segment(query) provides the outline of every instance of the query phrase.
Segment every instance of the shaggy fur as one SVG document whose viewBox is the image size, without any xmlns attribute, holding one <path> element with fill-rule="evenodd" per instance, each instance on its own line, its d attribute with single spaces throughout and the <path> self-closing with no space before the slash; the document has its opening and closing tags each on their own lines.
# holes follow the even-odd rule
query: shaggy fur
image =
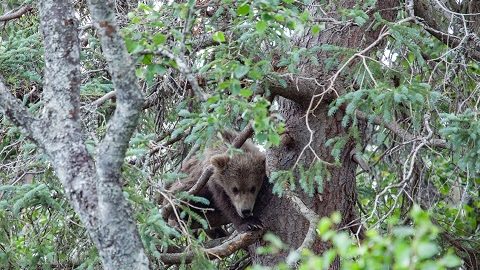
<svg viewBox="0 0 480 270">
<path fill-rule="evenodd" d="M 237 231 L 244 231 L 254 229 L 261 228 L 261 221 L 253 215 L 253 210 L 256 198 L 265 178 L 265 155 L 248 139 L 241 148 L 244 153 L 236 153 L 231 156 L 226 155 L 227 147 L 223 144 L 214 148 L 207 149 L 203 155 L 199 155 L 187 161 L 182 168 L 182 172 L 189 174 L 187 179 L 181 183 L 174 183 L 170 190 L 174 191 L 185 190 L 185 187 L 191 187 L 200 177 L 203 172 L 209 165 L 213 165 L 214 171 L 208 182 L 198 195 L 207 198 L 210 202 L 209 208 L 213 208 L 215 211 L 206 216 L 213 227 L 219 222 L 212 222 L 211 217 L 215 216 L 223 218 L 228 223 L 232 223 Z M 225 132 L 223 135 L 225 141 L 231 143 L 235 137 L 235 133 Z"/>
</svg>

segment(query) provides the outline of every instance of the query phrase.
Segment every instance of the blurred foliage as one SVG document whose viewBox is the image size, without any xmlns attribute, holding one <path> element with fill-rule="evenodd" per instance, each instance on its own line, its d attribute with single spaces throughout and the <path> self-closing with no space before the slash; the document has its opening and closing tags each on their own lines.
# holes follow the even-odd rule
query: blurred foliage
<svg viewBox="0 0 480 270">
<path fill-rule="evenodd" d="M 388 219 L 385 228 L 380 232 L 374 229 L 366 231 L 366 237 L 360 245 L 347 233 L 336 229 L 341 220 L 341 215 L 336 212 L 330 217 L 325 217 L 321 219 L 317 227 L 318 236 L 324 241 L 329 243 L 331 247 L 321 255 L 317 255 L 306 249 L 299 252 L 295 251 L 290 252 L 285 263 L 278 264 L 274 269 L 291 269 L 294 265 L 296 269 L 307 270 L 313 270 L 328 269 L 335 260 L 340 260 L 341 269 L 350 270 L 392 269 L 397 270 L 408 269 L 437 270 L 454 268 L 462 265 L 462 261 L 454 254 L 452 249 L 444 249 L 439 244 L 439 230 L 430 220 L 428 214 L 416 206 L 411 209 L 409 224 L 398 225 L 399 220 L 393 217 Z M 267 234 L 264 238 L 269 244 L 256 252 L 272 254 L 286 248 L 279 238 Z M 262 270 L 271 268 L 255 266 L 251 270 Z"/>
</svg>

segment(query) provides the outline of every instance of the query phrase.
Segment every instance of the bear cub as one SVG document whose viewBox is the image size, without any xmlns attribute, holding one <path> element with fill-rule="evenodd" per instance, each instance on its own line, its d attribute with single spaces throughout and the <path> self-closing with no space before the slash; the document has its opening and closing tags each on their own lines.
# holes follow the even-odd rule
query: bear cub
<svg viewBox="0 0 480 270">
<path fill-rule="evenodd" d="M 214 208 L 214 213 L 207 214 L 207 219 L 212 227 L 223 224 L 232 223 L 235 229 L 240 232 L 262 228 L 262 224 L 260 220 L 254 216 L 254 206 L 259 192 L 266 178 L 265 159 L 265 154 L 260 151 L 249 139 L 241 147 L 242 153 L 235 153 L 230 156 L 226 154 L 227 148 L 224 142 L 219 146 L 207 149 L 202 156 L 194 157 L 186 162 L 182 168 L 183 172 L 188 174 L 187 181 L 194 183 L 198 180 L 203 172 L 209 165 L 213 165 L 213 173 L 209 180 L 198 195 L 207 198 L 210 202 L 209 208 Z M 225 142 L 232 143 L 236 136 L 235 133 L 226 131 L 221 134 Z M 213 217 L 222 220 L 221 222 L 213 222 Z"/>
</svg>

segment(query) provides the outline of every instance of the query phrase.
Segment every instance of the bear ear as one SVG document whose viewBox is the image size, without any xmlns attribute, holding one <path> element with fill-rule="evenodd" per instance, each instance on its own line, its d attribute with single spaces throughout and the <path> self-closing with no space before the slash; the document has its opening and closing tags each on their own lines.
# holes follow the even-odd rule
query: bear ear
<svg viewBox="0 0 480 270">
<path fill-rule="evenodd" d="M 227 155 L 214 155 L 210 160 L 211 164 L 217 169 L 221 171 L 223 171 L 226 167 L 230 159 Z"/>
<path fill-rule="evenodd" d="M 236 132 L 229 130 L 225 130 L 221 132 L 222 137 L 225 142 L 231 144 L 237 136 Z"/>
</svg>

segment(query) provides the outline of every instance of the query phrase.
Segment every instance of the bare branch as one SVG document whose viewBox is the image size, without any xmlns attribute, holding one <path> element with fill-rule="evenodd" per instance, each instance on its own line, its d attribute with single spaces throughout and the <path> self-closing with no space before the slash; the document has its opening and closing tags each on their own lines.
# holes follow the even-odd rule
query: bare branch
<svg viewBox="0 0 480 270">
<path fill-rule="evenodd" d="M 90 102 L 90 106 L 95 107 L 93 108 L 99 107 L 104 104 L 104 103 L 110 99 L 114 98 L 116 95 L 116 91 L 111 91 L 109 92 L 103 96 L 96 100 L 91 103 Z"/>
<path fill-rule="evenodd" d="M 245 248 L 251 245 L 260 239 L 264 232 L 260 230 L 254 231 L 249 231 L 239 234 L 232 236 L 232 238 L 219 245 L 214 247 L 201 250 L 209 259 L 216 259 L 226 257 L 243 248 Z M 165 253 L 160 255 L 160 260 L 164 263 L 168 265 L 179 264 L 183 262 L 188 263 L 192 262 L 197 253 L 191 252 L 185 252 L 183 253 Z"/>
<path fill-rule="evenodd" d="M 178 70 L 183 74 L 184 74 L 187 80 L 190 84 L 195 94 L 201 102 L 207 100 L 208 96 L 203 90 L 198 83 L 197 79 L 192 71 L 190 67 L 185 60 L 183 56 L 177 55 L 165 48 L 161 48 L 153 53 L 167 57 L 174 61 L 177 65 Z M 147 51 L 146 52 L 142 52 L 143 54 L 148 53 L 152 53 Z"/>
<path fill-rule="evenodd" d="M 25 14 L 33 9 L 30 5 L 26 5 L 21 7 L 17 10 L 11 13 L 3 14 L 5 15 L 0 16 L 0 22 L 4 21 L 4 22 L 15 19 L 19 18 Z"/>
</svg>

